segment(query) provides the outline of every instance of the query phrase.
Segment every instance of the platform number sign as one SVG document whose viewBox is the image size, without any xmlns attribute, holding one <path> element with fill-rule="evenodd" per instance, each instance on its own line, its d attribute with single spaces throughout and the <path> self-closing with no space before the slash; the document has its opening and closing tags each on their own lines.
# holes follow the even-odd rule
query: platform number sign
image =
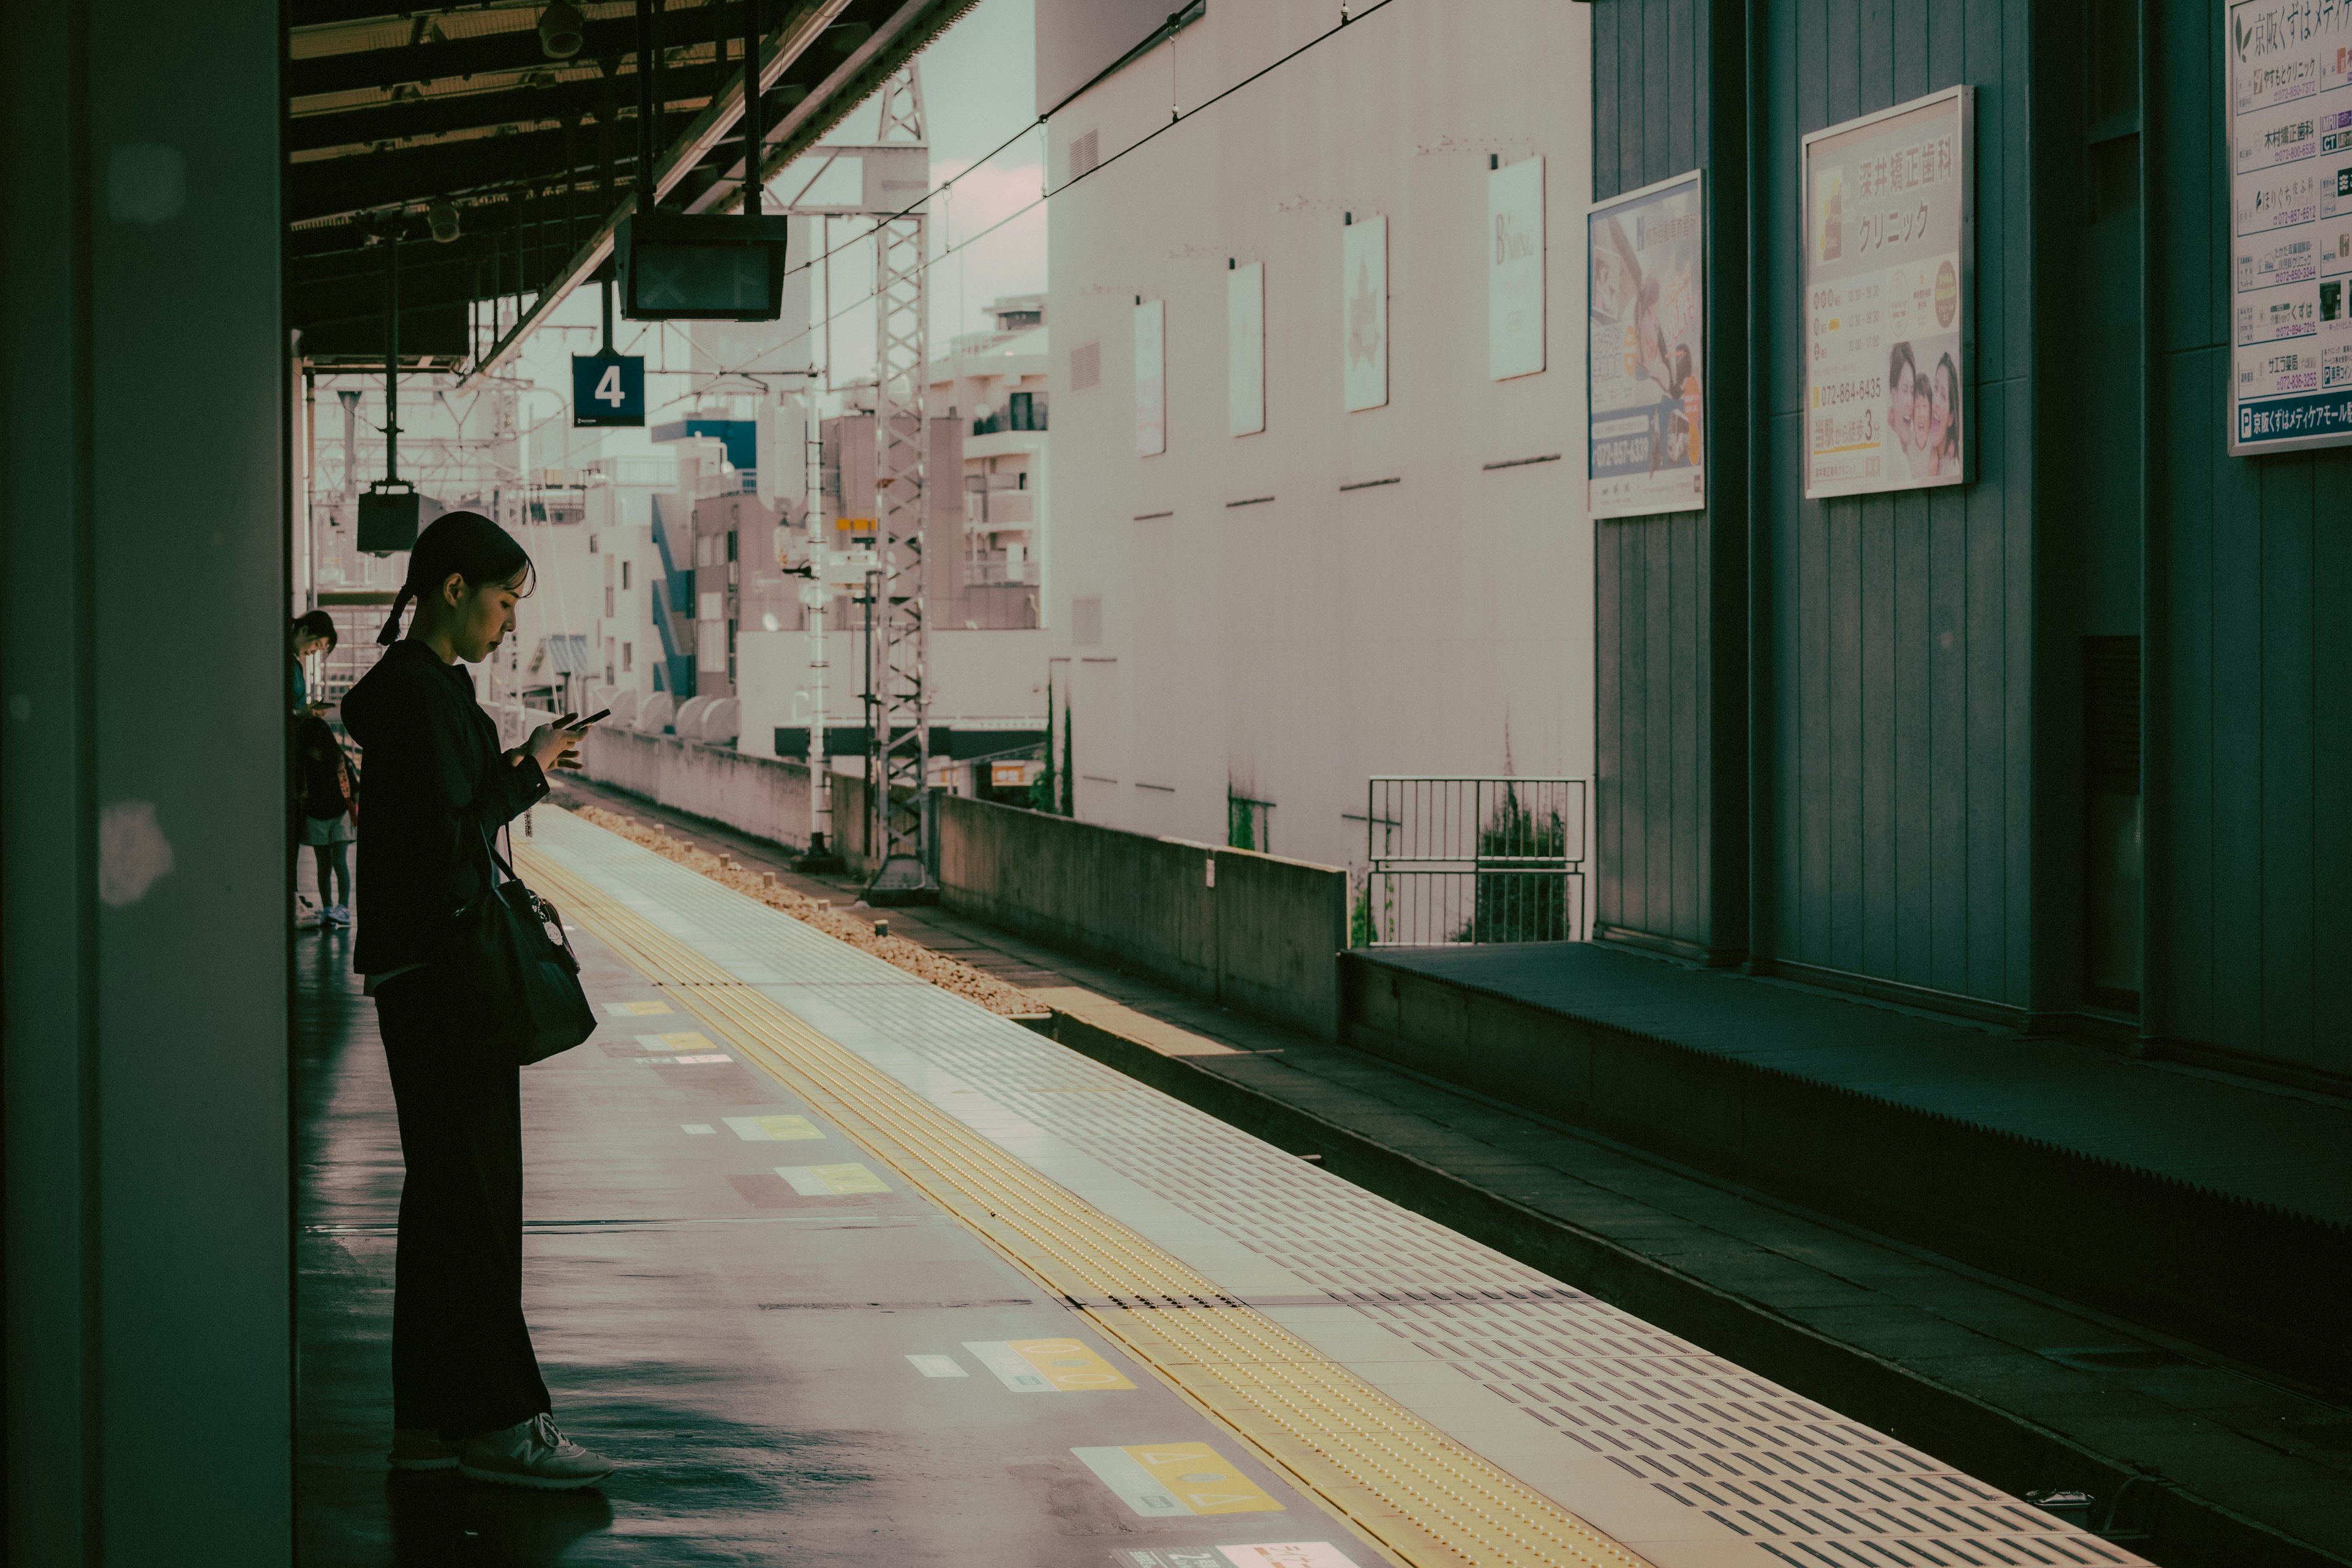
<svg viewBox="0 0 2352 1568">
<path fill-rule="evenodd" d="M 642 426 L 645 423 L 645 362 L 643 357 L 604 353 L 572 357 L 572 381 L 575 426 Z"/>
</svg>

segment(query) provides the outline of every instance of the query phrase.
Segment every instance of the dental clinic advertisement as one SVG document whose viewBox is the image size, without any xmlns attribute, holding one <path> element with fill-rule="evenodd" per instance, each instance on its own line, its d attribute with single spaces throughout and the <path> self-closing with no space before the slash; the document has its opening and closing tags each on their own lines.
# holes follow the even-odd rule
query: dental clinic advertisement
<svg viewBox="0 0 2352 1568">
<path fill-rule="evenodd" d="M 1969 450 L 1972 237 L 1972 89 L 1959 87 L 1811 134 L 1804 140 L 1803 351 L 1806 358 L 1804 493 L 1809 499 L 1933 488 L 1966 482 Z"/>
<path fill-rule="evenodd" d="M 2228 448 L 2233 456 L 2287 451 L 2352 442 L 2352 326 L 2345 298 L 2352 284 L 2352 6 L 2332 0 L 2247 0 L 2225 7 L 2222 45 L 2232 212 L 2233 321 Z"/>
<path fill-rule="evenodd" d="M 1703 296 L 1703 224 L 1701 175 L 1694 172 L 1597 205 L 1589 211 L 1589 504 L 1593 518 L 1628 517 L 1699 510 L 1706 506 L 1706 375 Z"/>
</svg>

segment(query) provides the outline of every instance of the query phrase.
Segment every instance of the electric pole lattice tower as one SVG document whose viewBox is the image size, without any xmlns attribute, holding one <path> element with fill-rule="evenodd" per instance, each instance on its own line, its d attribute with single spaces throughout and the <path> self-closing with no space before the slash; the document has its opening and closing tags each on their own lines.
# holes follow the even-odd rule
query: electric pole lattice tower
<svg viewBox="0 0 2352 1568">
<path fill-rule="evenodd" d="M 879 561 L 867 586 L 874 610 L 867 683 L 870 849 L 877 867 L 868 900 L 923 899 L 937 887 L 928 869 L 929 814 L 926 805 L 929 763 L 927 556 L 929 419 L 927 410 L 927 204 L 909 211 L 883 218 L 877 229 L 876 496 Z M 928 146 L 919 68 L 911 63 L 883 89 L 877 142 L 923 150 L 928 190 Z"/>
</svg>

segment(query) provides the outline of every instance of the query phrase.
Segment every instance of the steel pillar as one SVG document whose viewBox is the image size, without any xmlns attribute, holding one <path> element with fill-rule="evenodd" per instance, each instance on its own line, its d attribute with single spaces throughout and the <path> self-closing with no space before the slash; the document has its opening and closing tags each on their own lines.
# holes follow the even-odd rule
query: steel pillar
<svg viewBox="0 0 2352 1568">
<path fill-rule="evenodd" d="M 879 563 L 868 584 L 875 609 L 875 633 L 868 640 L 868 716 L 869 842 L 877 868 L 866 895 L 873 904 L 931 901 L 938 892 L 930 871 L 929 816 L 926 802 L 929 759 L 927 559 L 928 478 L 926 213 L 918 209 L 887 218 L 877 226 L 876 474 Z M 919 69 L 911 64 L 885 88 L 877 141 L 927 146 Z"/>
</svg>

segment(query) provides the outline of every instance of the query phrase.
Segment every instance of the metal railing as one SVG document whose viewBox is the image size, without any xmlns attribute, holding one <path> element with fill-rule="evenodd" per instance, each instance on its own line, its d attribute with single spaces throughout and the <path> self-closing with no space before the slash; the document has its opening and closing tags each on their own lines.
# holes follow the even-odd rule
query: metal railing
<svg viewBox="0 0 2352 1568">
<path fill-rule="evenodd" d="M 1367 871 L 1356 892 L 1350 939 L 1358 945 L 1426 945 L 1580 940 L 1589 934 L 1584 878 L 1587 780 L 1568 778 L 1379 775 L 1368 783 Z"/>
</svg>

